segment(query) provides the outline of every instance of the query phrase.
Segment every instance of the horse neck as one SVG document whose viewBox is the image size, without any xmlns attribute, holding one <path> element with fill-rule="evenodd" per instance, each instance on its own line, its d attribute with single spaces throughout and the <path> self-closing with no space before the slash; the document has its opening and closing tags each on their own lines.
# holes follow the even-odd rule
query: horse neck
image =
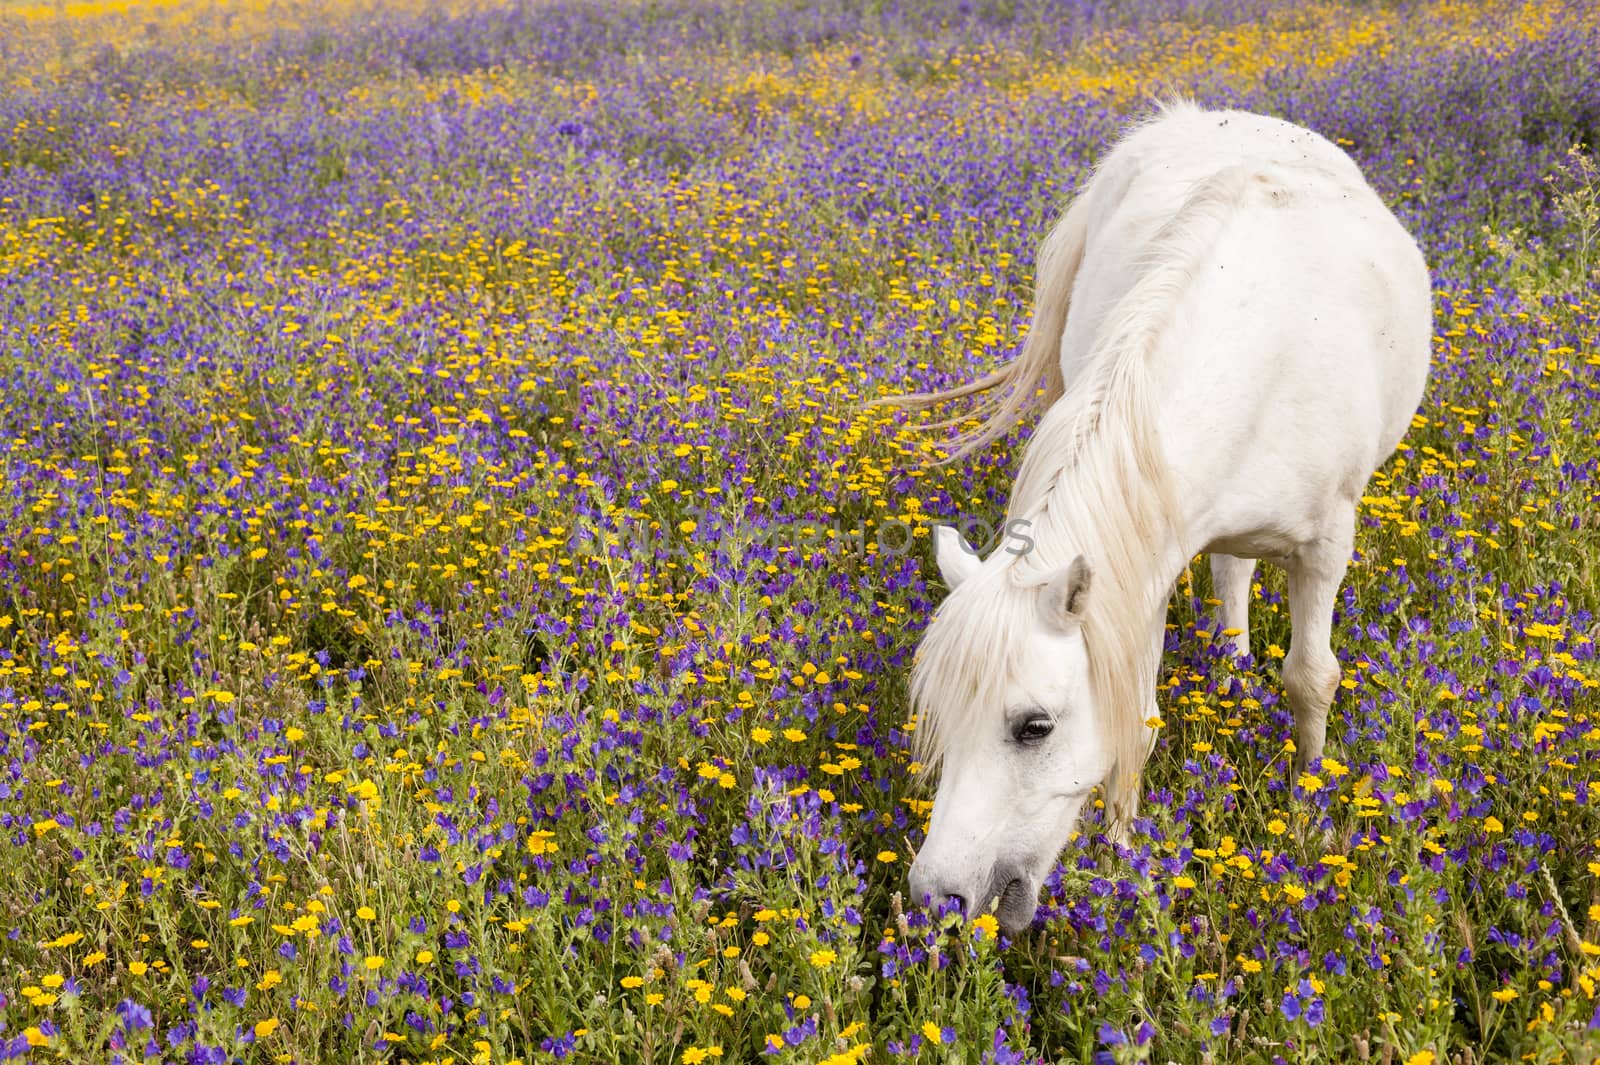
<svg viewBox="0 0 1600 1065">
<path fill-rule="evenodd" d="M 1008 530 L 1020 529 L 1034 539 L 1034 549 L 1017 561 L 1029 576 L 1045 579 L 1083 554 L 1096 574 L 1096 595 L 1115 595 L 1114 609 L 1154 616 L 1162 610 L 1173 585 L 1192 557 L 1186 534 L 1189 524 L 1183 498 L 1171 487 L 1164 458 L 1146 439 L 1133 444 L 1122 434 L 1093 437 L 1066 467 L 1047 472 L 1036 466 L 1038 455 L 1026 456 L 1008 518 Z"/>
</svg>

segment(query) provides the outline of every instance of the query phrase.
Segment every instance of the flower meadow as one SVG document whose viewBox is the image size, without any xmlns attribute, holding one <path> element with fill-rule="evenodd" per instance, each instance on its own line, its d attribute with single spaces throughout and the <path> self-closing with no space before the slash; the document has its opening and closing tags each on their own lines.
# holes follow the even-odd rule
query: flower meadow
<svg viewBox="0 0 1600 1065">
<path fill-rule="evenodd" d="M 1209 1062 L 1590 1062 L 1600 1055 L 1600 488 L 1600 10 L 1585 2 L 1282 3 L 704 0 L 70 2 L 0 5 L 0 1060 L 42 1062 Z M 1033 247 L 1121 126 L 1174 93 L 1300 121 L 1346 146 L 1426 249 L 1436 282 L 1435 371 L 1407 442 L 1370 483 L 1334 635 L 1344 672 L 1322 763 L 1297 776 L 1278 670 L 1289 635 L 1281 572 L 1259 571 L 1251 659 L 1221 654 L 1204 566 L 1180 582 L 1171 612 L 1157 745 L 1130 846 L 1113 846 L 1092 813 L 1051 877 L 1035 927 L 1008 943 L 991 919 L 925 912 L 903 895 L 933 793 L 909 754 L 905 680 L 917 634 L 942 594 L 926 537 L 934 521 L 999 522 L 1023 436 L 958 465 L 934 465 L 946 437 L 870 399 L 962 381 L 1014 352 L 1028 325 Z"/>
</svg>

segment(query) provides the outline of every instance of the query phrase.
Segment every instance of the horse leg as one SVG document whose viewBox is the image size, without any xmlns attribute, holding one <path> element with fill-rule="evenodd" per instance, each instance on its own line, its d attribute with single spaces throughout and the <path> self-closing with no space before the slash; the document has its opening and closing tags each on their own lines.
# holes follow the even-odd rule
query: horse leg
<svg viewBox="0 0 1600 1065">
<path fill-rule="evenodd" d="M 1325 526 L 1324 536 L 1299 548 L 1286 561 L 1289 603 L 1292 626 L 1291 645 L 1282 670 L 1283 681 L 1295 721 L 1296 768 L 1302 770 L 1323 755 L 1327 716 L 1342 673 L 1330 645 L 1334 601 L 1352 554 L 1354 529 L 1353 507 Z"/>
<path fill-rule="evenodd" d="M 1248 605 L 1256 564 L 1255 560 L 1223 554 L 1213 554 L 1209 557 L 1215 596 L 1221 601 L 1220 619 L 1222 630 L 1239 630 L 1232 638 L 1235 653 L 1241 657 L 1249 654 L 1249 630 Z"/>
</svg>

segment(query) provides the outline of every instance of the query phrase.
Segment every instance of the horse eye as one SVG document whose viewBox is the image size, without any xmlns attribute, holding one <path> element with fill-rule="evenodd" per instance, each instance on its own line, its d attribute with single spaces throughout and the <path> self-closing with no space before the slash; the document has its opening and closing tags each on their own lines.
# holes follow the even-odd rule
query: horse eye
<svg viewBox="0 0 1600 1065">
<path fill-rule="evenodd" d="M 1047 716 L 1043 714 L 1036 714 L 1018 723 L 1014 729 L 1013 736 L 1017 743 L 1028 745 L 1033 745 L 1042 741 L 1051 734 L 1054 728 L 1054 722 Z"/>
</svg>

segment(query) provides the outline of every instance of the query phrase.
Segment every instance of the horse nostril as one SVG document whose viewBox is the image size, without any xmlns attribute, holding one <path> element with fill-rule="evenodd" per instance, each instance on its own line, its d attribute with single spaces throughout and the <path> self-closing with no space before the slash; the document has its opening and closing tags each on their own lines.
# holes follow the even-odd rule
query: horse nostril
<svg viewBox="0 0 1600 1065">
<path fill-rule="evenodd" d="M 952 912 L 966 912 L 969 908 L 970 899 L 968 895 L 960 892 L 967 889 L 958 878 L 952 877 L 948 879 L 939 872 L 919 862 L 913 865 L 910 875 L 912 898 L 931 910 L 941 914 Z"/>
</svg>

